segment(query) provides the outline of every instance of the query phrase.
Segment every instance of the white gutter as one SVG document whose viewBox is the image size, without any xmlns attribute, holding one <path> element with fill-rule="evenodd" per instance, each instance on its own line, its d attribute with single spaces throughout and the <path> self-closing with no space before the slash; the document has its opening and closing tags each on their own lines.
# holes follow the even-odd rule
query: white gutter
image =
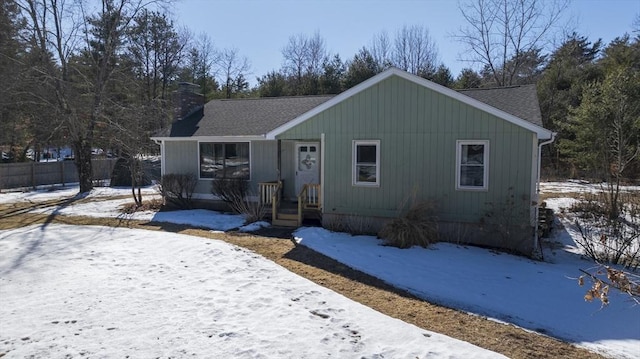
<svg viewBox="0 0 640 359">
<path fill-rule="evenodd" d="M 150 137 L 154 141 L 164 141 L 168 142 L 175 141 L 188 141 L 211 142 L 246 142 L 253 141 L 266 140 L 265 135 L 245 135 L 241 136 L 199 136 L 177 137 Z"/>
<path fill-rule="evenodd" d="M 536 199 L 534 237 L 534 252 L 538 249 L 539 245 L 538 228 L 539 214 L 539 210 L 540 202 L 539 204 L 540 194 L 540 189 L 541 167 L 541 152 L 542 146 L 553 143 L 557 134 L 556 132 L 552 132 L 551 138 L 538 144 L 537 172 L 536 187 Z"/>
</svg>

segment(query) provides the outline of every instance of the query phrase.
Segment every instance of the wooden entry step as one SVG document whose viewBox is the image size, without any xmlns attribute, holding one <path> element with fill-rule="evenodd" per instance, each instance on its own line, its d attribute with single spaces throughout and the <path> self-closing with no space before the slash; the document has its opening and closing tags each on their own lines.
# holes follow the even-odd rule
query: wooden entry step
<svg viewBox="0 0 640 359">
<path fill-rule="evenodd" d="M 284 213 L 281 212 L 277 213 L 276 218 L 272 219 L 272 224 L 276 226 L 291 227 L 299 227 L 298 218 L 298 214 L 296 213 Z"/>
</svg>

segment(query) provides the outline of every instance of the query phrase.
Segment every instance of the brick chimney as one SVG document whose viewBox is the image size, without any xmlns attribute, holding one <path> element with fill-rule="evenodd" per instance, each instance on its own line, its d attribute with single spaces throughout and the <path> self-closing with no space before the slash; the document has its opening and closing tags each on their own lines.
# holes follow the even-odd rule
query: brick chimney
<svg viewBox="0 0 640 359">
<path fill-rule="evenodd" d="M 174 101 L 175 105 L 174 109 L 174 120 L 179 120 L 183 119 L 204 107 L 204 96 L 199 93 L 200 86 L 199 85 L 187 82 L 182 82 L 178 84 L 178 89 L 174 94 Z"/>
</svg>

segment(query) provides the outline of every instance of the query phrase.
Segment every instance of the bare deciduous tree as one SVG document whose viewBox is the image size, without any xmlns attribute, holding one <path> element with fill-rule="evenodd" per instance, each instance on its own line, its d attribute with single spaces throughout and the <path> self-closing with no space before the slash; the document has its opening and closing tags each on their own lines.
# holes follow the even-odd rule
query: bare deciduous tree
<svg viewBox="0 0 640 359">
<path fill-rule="evenodd" d="M 372 41 L 371 46 L 369 51 L 378 65 L 384 69 L 389 67 L 392 65 L 391 56 L 392 46 L 391 41 L 387 32 L 383 31 L 374 36 Z"/>
<path fill-rule="evenodd" d="M 221 79 L 223 85 L 226 98 L 231 98 L 233 94 L 243 89 L 240 85 L 244 85 L 245 79 L 251 67 L 249 61 L 245 56 L 240 56 L 238 48 L 233 48 L 229 49 L 226 49 L 221 52 L 217 62 Z"/>
<path fill-rule="evenodd" d="M 327 57 L 327 52 L 326 48 L 325 41 L 320 35 L 319 32 L 315 32 L 312 36 L 307 39 L 307 73 L 319 76 L 322 72 L 323 68 L 322 67 L 323 63 Z"/>
<path fill-rule="evenodd" d="M 432 78 L 438 67 L 438 54 L 437 47 L 434 41 L 431 37 L 427 28 L 423 26 L 416 25 L 410 26 L 405 25 L 400 29 L 396 31 L 393 41 L 385 30 L 374 36 L 367 51 L 370 54 L 380 71 L 393 66 L 422 77 L 428 78 Z"/>
<path fill-rule="evenodd" d="M 311 36 L 300 34 L 289 37 L 289 41 L 286 46 L 282 49 L 282 56 L 284 60 L 283 67 L 288 75 L 300 78 L 307 73 L 320 74 L 322 71 L 322 63 L 327 56 L 327 52 L 324 40 L 318 31 Z"/>
<path fill-rule="evenodd" d="M 111 103 L 109 114 L 107 122 L 114 134 L 111 138 L 112 144 L 121 153 L 112 177 L 112 186 L 115 179 L 123 182 L 116 185 L 126 185 L 130 184 L 136 208 L 143 205 L 141 187 L 151 183 L 151 179 L 144 169 L 142 154 L 147 153 L 152 146 L 149 138 L 156 129 L 152 127 L 154 122 L 158 119 L 169 117 L 164 109 L 165 105 L 160 99 L 138 101 L 134 100 L 129 103 Z M 124 178 L 127 174 L 130 178 Z"/>
<path fill-rule="evenodd" d="M 435 43 L 430 36 L 428 29 L 422 26 L 414 25 L 412 26 L 403 26 L 396 34 L 393 46 L 392 59 L 393 65 L 401 69 L 416 75 L 423 77 L 436 71 L 437 65 L 438 55 Z"/>
<path fill-rule="evenodd" d="M 303 34 L 299 34 L 290 37 L 286 46 L 282 49 L 283 63 L 283 68 L 289 76 L 295 76 L 300 82 L 304 73 L 307 62 L 308 54 L 308 38 Z"/>
<path fill-rule="evenodd" d="M 328 59 L 325 42 L 318 32 L 311 36 L 307 36 L 303 34 L 291 36 L 286 46 L 282 49 L 283 63 L 283 69 L 286 75 L 294 79 L 296 89 L 294 92 L 302 95 L 305 91 L 305 78 L 317 82 L 323 71 L 323 63 Z"/>
<path fill-rule="evenodd" d="M 462 59 L 479 64 L 492 76 L 497 86 L 511 85 L 515 75 L 522 64 L 523 55 L 544 48 L 548 37 L 551 33 L 554 26 L 558 24 L 562 14 L 568 5 L 568 0 L 470 0 L 459 5 L 460 10 L 468 26 L 460 29 L 456 38 L 466 46 L 468 50 Z"/>
<path fill-rule="evenodd" d="M 154 1 L 132 0 L 102 0 L 96 4 L 83 2 L 56 0 L 18 0 L 17 2 L 26 19 L 32 50 L 41 55 L 38 69 L 47 79 L 42 83 L 53 95 L 55 99 L 50 108 L 67 134 L 75 153 L 75 162 L 79 175 L 80 192 L 87 192 L 93 188 L 91 155 L 97 126 L 103 122 L 107 96 L 112 76 L 117 67 L 119 51 L 122 47 L 125 30 L 138 12 Z M 96 5 L 95 11 L 88 7 Z"/>
<path fill-rule="evenodd" d="M 219 52 L 215 49 L 213 41 L 207 33 L 202 33 L 193 40 L 187 55 L 186 60 L 187 64 L 185 69 L 188 73 L 185 74 L 188 81 L 198 84 L 206 98 L 212 92 L 217 91 L 217 85 L 214 79 L 217 74 L 217 69 L 214 65 L 219 62 L 220 56 Z"/>
</svg>

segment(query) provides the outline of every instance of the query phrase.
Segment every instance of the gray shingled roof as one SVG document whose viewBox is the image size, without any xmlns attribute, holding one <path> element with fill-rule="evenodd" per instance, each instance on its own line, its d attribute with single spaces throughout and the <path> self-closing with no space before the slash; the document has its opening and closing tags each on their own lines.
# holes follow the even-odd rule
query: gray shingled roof
<svg viewBox="0 0 640 359">
<path fill-rule="evenodd" d="M 262 135 L 290 121 L 333 97 L 334 96 L 303 96 L 299 97 L 283 97 L 236 99 L 213 100 L 205 104 L 203 110 L 197 112 L 184 119 L 174 122 L 171 127 L 160 133 L 158 137 L 222 136 L 249 136 Z"/>
<path fill-rule="evenodd" d="M 459 92 L 465 95 L 503 111 L 542 127 L 542 119 L 535 85 L 523 85 L 521 86 L 514 86 L 497 88 L 475 89 L 459 90 Z"/>
<path fill-rule="evenodd" d="M 263 135 L 327 101 L 334 96 L 301 96 L 294 97 L 257 98 L 214 100 L 205 104 L 204 108 L 182 120 L 174 122 L 172 126 L 159 133 L 156 137 L 226 136 L 258 136 Z M 498 109 L 542 127 L 541 115 L 538 102 L 535 85 L 526 85 L 498 88 L 459 90 L 460 93 L 487 104 Z"/>
</svg>

